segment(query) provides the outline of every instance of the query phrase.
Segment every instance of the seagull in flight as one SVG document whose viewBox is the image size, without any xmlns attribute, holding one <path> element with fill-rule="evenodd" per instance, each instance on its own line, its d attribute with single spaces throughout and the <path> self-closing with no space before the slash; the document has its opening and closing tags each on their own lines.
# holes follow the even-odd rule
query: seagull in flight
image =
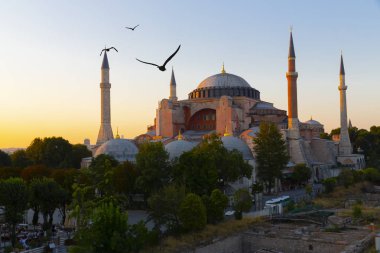
<svg viewBox="0 0 380 253">
<path fill-rule="evenodd" d="M 180 44 L 179 46 L 173 54 L 166 60 L 162 66 L 160 66 L 156 64 L 143 61 L 136 58 L 136 60 L 143 63 L 152 65 L 158 67 L 159 70 L 164 71 L 167 69 L 165 67 L 166 65 L 176 54 L 179 50 L 181 46 Z"/>
<path fill-rule="evenodd" d="M 134 27 L 133 28 L 129 27 L 124 27 L 133 31 L 135 30 L 135 28 L 139 26 L 139 24 Z"/>
<path fill-rule="evenodd" d="M 101 52 L 100 57 L 104 51 L 108 52 L 112 49 L 114 49 L 117 53 L 118 51 L 115 47 L 111 47 L 109 48 L 104 48 Z"/>
</svg>

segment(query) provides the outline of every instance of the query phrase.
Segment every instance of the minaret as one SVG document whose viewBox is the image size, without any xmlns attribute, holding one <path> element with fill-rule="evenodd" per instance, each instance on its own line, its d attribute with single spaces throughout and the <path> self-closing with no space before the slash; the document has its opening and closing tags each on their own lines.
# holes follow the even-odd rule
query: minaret
<svg viewBox="0 0 380 253">
<path fill-rule="evenodd" d="M 110 102 L 110 91 L 111 85 L 109 82 L 109 70 L 110 70 L 108 62 L 107 53 L 108 52 L 104 51 L 104 56 L 101 68 L 101 81 L 100 85 L 101 93 L 101 125 L 99 131 L 96 145 L 100 145 L 109 140 L 113 139 L 113 134 L 111 125 Z"/>
<path fill-rule="evenodd" d="M 288 83 L 288 128 L 291 129 L 298 129 L 299 127 L 297 103 L 297 82 L 298 74 L 296 71 L 295 61 L 296 59 L 292 35 L 292 30 L 290 33 L 290 39 L 288 59 L 288 71 L 286 74 L 287 79 Z"/>
<path fill-rule="evenodd" d="M 176 90 L 176 82 L 174 74 L 174 71 L 172 67 L 172 72 L 170 84 L 170 94 L 169 99 L 173 101 L 177 101 Z"/>
<path fill-rule="evenodd" d="M 292 31 L 290 31 L 290 39 L 288 59 L 288 71 L 286 72 L 286 76 L 288 84 L 288 122 L 287 137 L 288 149 L 290 157 L 292 162 L 296 164 L 303 163 L 310 166 L 310 161 L 308 161 L 302 144 L 302 139 L 300 135 L 297 104 L 297 82 L 298 74 L 296 71 L 295 61 L 296 59 L 292 35 Z"/>
<path fill-rule="evenodd" d="M 339 155 L 348 155 L 352 154 L 352 149 L 349 137 L 347 119 L 347 114 L 346 93 L 347 87 L 345 84 L 345 73 L 342 54 L 341 56 L 340 73 L 340 84 L 338 88 L 340 92 L 340 117 L 341 125 L 339 147 Z"/>
</svg>

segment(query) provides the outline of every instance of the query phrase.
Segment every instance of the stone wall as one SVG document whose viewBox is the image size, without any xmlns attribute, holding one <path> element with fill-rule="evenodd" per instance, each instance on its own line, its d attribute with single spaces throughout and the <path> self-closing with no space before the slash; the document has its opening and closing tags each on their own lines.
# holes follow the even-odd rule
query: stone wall
<svg viewBox="0 0 380 253">
<path fill-rule="evenodd" d="M 321 253 L 335 253 L 343 251 L 347 245 L 345 244 L 334 243 L 330 243 L 316 239 L 306 239 L 295 237 L 294 238 L 290 237 L 283 238 L 275 237 L 272 238 L 268 236 L 258 236 L 257 234 L 251 235 L 247 233 L 243 237 L 242 247 L 243 249 L 242 253 L 252 253 L 260 249 L 269 249 L 287 253 L 289 252 L 294 253 L 316 252 Z"/>
<path fill-rule="evenodd" d="M 240 235 L 234 235 L 236 236 L 228 237 L 228 238 L 217 241 L 209 245 L 203 247 L 199 247 L 194 250 L 183 251 L 183 253 L 235 253 L 241 253 L 243 252 L 242 245 L 242 236 Z"/>
</svg>

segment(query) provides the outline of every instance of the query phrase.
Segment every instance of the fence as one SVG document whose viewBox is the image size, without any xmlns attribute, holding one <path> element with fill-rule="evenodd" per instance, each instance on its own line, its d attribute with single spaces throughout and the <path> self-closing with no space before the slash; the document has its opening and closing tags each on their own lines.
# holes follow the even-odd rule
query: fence
<svg viewBox="0 0 380 253">
<path fill-rule="evenodd" d="M 45 248 L 45 246 L 37 248 L 36 248 L 29 250 L 19 252 L 21 253 L 43 253 Z"/>
</svg>

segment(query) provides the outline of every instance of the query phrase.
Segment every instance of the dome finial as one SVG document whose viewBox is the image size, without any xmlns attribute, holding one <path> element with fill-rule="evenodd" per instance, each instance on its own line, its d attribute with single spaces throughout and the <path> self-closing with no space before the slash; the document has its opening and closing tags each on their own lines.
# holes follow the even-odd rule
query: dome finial
<svg viewBox="0 0 380 253">
<path fill-rule="evenodd" d="M 221 73 L 224 74 L 226 73 L 224 65 L 224 63 L 223 61 Z"/>
<path fill-rule="evenodd" d="M 181 130 L 179 130 L 179 134 L 178 135 L 177 140 L 183 140 L 182 133 L 181 135 Z"/>
<path fill-rule="evenodd" d="M 115 139 L 120 139 L 120 137 L 118 131 L 118 126 L 117 129 L 117 133 Z"/>
<path fill-rule="evenodd" d="M 227 124 L 225 127 L 225 131 L 224 136 L 231 136 L 231 135 L 228 131 Z"/>
<path fill-rule="evenodd" d="M 313 119 L 311 115 L 311 120 L 313 120 Z"/>
</svg>

